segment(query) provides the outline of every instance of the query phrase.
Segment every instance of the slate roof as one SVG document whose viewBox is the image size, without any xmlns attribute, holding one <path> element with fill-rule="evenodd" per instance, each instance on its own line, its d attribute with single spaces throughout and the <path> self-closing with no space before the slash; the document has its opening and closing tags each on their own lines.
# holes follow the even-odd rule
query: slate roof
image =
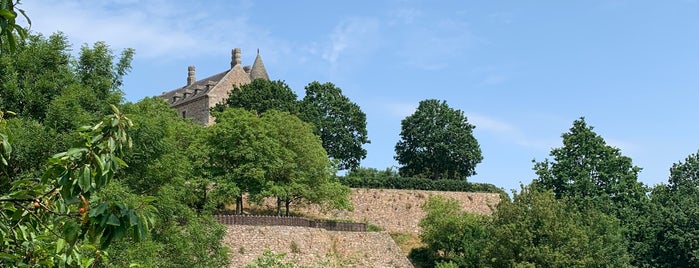
<svg viewBox="0 0 699 268">
<path fill-rule="evenodd" d="M 180 88 L 178 88 L 162 94 L 161 97 L 167 100 L 170 104 L 170 106 L 177 106 L 177 105 L 204 97 L 210 90 L 214 88 L 219 82 L 230 70 L 227 70 L 222 72 L 206 78 L 199 80 L 195 81 L 192 85 L 186 85 Z M 173 97 L 177 95 L 180 98 L 176 101 L 173 101 Z M 190 94 L 185 99 L 184 93 L 186 92 Z"/>
<path fill-rule="evenodd" d="M 236 50 L 240 53 L 240 49 L 234 49 L 232 52 L 232 65 L 236 64 L 229 69 L 220 73 L 195 81 L 190 85 L 188 85 L 165 92 L 160 96 L 163 98 L 169 103 L 171 107 L 176 107 L 202 98 L 208 95 L 213 88 L 230 72 L 234 70 L 235 65 L 239 65 L 240 59 L 235 57 Z M 249 75 L 250 81 L 260 78 L 270 80 L 258 49 L 258 52 L 251 68 L 245 68 L 246 73 Z"/>
</svg>

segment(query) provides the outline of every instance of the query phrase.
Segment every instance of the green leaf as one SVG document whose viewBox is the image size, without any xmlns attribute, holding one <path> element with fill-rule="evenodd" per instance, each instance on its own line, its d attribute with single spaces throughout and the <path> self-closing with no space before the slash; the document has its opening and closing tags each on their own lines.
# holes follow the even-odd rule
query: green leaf
<svg viewBox="0 0 699 268">
<path fill-rule="evenodd" d="M 60 238 L 59 238 L 56 245 L 56 252 L 57 254 L 61 252 L 65 246 L 66 242 L 64 239 Z"/>
<path fill-rule="evenodd" d="M 90 179 L 91 177 L 91 170 L 89 169 L 89 165 L 85 165 L 81 170 L 80 174 L 79 175 L 79 185 L 82 190 L 82 191 L 86 192 L 90 189 L 91 183 Z"/>
<path fill-rule="evenodd" d="M 114 214 L 110 214 L 110 215 L 107 222 L 108 225 L 116 226 L 120 226 L 120 222 L 118 216 L 117 218 Z"/>
<path fill-rule="evenodd" d="M 90 217 L 94 217 L 100 215 L 104 213 L 108 207 L 108 203 L 104 202 L 99 205 L 98 206 L 91 209 L 88 215 Z"/>
<path fill-rule="evenodd" d="M 128 167 L 127 163 L 120 158 L 115 156 L 114 155 L 113 160 L 121 166 L 124 167 Z"/>
</svg>

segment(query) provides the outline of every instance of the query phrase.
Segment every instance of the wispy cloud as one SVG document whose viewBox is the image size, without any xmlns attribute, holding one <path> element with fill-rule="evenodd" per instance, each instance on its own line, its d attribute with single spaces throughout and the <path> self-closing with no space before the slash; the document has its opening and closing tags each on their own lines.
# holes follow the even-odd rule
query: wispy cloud
<svg viewBox="0 0 699 268">
<path fill-rule="evenodd" d="M 234 4 L 230 3 L 195 2 L 149 1 L 113 0 L 109 1 L 53 0 L 23 2 L 24 7 L 28 10 L 33 21 L 32 30 L 47 34 L 58 31 L 64 32 L 75 45 L 105 41 L 116 49 L 135 48 L 138 56 L 148 58 L 197 56 L 213 54 L 228 50 L 233 46 L 262 46 L 276 42 L 263 30 L 250 23 L 245 15 L 245 1 L 236 5 L 237 16 L 222 14 Z M 211 20 L 212 15 L 220 19 Z"/>
<path fill-rule="evenodd" d="M 348 57 L 365 55 L 371 52 L 376 46 L 379 41 L 379 20 L 371 18 L 350 18 L 341 21 L 334 29 L 332 33 L 330 33 L 328 45 L 324 48 L 321 56 L 325 60 L 335 69 L 340 62 L 353 61 Z"/>
<path fill-rule="evenodd" d="M 473 34 L 468 24 L 464 21 L 426 16 L 420 16 L 419 18 L 415 17 L 410 18 L 416 22 L 410 24 L 394 25 L 388 30 L 393 34 L 399 36 L 394 37 L 399 43 L 391 44 L 395 50 L 396 56 L 403 64 L 412 68 L 416 68 L 426 70 L 440 70 L 448 67 L 456 61 L 461 62 L 463 58 L 474 45 L 481 39 Z"/>
<path fill-rule="evenodd" d="M 549 139 L 532 138 L 515 125 L 499 119 L 492 117 L 476 113 L 466 113 L 467 117 L 470 123 L 476 126 L 476 131 L 481 130 L 489 133 L 501 139 L 515 144 L 520 146 L 527 147 L 543 151 L 547 151 L 554 147 L 557 144 L 558 140 Z"/>
</svg>

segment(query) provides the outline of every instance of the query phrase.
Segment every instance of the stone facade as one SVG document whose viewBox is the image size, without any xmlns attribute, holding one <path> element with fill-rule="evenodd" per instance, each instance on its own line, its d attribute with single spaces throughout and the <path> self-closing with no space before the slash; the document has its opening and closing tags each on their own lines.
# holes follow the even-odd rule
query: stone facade
<svg viewBox="0 0 699 268">
<path fill-rule="evenodd" d="M 196 72 L 194 66 L 188 66 L 187 82 L 185 86 L 164 93 L 160 96 L 167 101 L 172 108 L 176 109 L 181 116 L 187 118 L 191 118 L 195 122 L 204 125 L 210 125 L 214 123 L 214 119 L 210 114 L 210 109 L 227 98 L 231 90 L 237 87 L 247 84 L 256 79 L 263 79 L 270 80 L 259 53 L 259 50 L 252 66 L 242 66 L 241 51 L 239 48 L 234 48 L 231 54 L 231 68 L 220 73 L 205 78 L 200 80 L 196 80 Z"/>
</svg>

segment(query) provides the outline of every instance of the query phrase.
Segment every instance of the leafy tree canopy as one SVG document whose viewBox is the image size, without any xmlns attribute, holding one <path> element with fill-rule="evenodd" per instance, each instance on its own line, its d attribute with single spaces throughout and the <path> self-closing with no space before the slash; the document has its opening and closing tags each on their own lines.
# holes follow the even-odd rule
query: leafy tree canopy
<svg viewBox="0 0 699 268">
<path fill-rule="evenodd" d="M 401 139 L 395 146 L 396 154 L 395 158 L 402 166 L 398 169 L 402 177 L 424 177 L 432 179 L 464 179 L 469 176 L 476 174 L 475 169 L 476 165 L 481 162 L 482 158 L 480 147 L 472 132 L 475 127 L 468 122 L 466 117 L 461 110 L 450 108 L 445 101 L 439 101 L 434 99 L 422 100 L 414 113 L 402 120 Z"/>
<path fill-rule="evenodd" d="M 221 103 L 216 105 L 213 110 L 221 112 L 227 107 L 241 108 L 261 114 L 266 111 L 272 109 L 297 114 L 299 110 L 298 107 L 297 96 L 285 82 L 281 81 L 271 81 L 264 79 L 256 79 L 250 83 L 239 87 L 237 85 L 229 94 L 228 99 Z"/>
<path fill-rule="evenodd" d="M 563 142 L 563 147 L 552 149 L 551 154 L 554 162 L 547 160 L 535 164 L 534 169 L 539 178 L 534 180 L 534 184 L 542 189 L 551 189 L 557 197 L 569 197 L 580 202 L 594 201 L 603 211 L 617 216 L 623 221 L 632 219 L 639 208 L 646 199 L 646 187 L 638 181 L 637 176 L 641 169 L 633 165 L 630 158 L 622 155 L 620 150 L 606 144 L 603 138 L 594 132 L 592 127 L 587 125 L 583 117 L 575 121 L 569 132 L 562 134 Z"/>
<path fill-rule="evenodd" d="M 305 121 L 311 123 L 315 126 L 315 131 L 321 138 L 323 147 L 331 158 L 338 161 L 338 169 L 354 169 L 359 167 L 360 161 L 366 157 L 367 152 L 362 146 L 370 142 L 367 137 L 366 122 L 366 115 L 358 105 L 342 94 L 342 90 L 331 83 L 312 82 L 306 86 L 306 95 L 301 102 L 301 118 Z"/>
<path fill-rule="evenodd" d="M 500 202 L 493 217 L 493 225 L 492 243 L 488 249 L 489 263 L 494 267 L 629 267 L 630 258 L 626 250 L 626 243 L 618 220 L 593 208 L 580 210 L 565 200 L 556 199 L 551 191 L 540 191 L 526 187 L 519 193 L 514 194 L 512 202 Z"/>
</svg>

